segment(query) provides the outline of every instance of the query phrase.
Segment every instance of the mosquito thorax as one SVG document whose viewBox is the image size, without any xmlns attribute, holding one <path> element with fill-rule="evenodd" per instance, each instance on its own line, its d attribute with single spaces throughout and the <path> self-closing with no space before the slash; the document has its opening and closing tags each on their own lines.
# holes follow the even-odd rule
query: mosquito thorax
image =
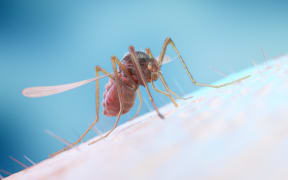
<svg viewBox="0 0 288 180">
<path fill-rule="evenodd" d="M 155 76 L 153 72 L 154 72 L 159 71 L 159 67 L 155 58 L 150 58 L 150 56 L 144 52 L 142 51 L 135 51 L 136 56 L 142 71 L 146 82 L 149 82 L 157 80 L 158 78 L 159 77 Z M 128 70 L 131 74 L 131 75 L 135 77 L 135 82 L 141 85 L 144 85 L 140 78 L 138 78 L 136 71 L 136 69 L 133 63 L 131 54 L 130 53 L 126 53 L 128 54 L 125 54 L 121 61 L 122 63 Z M 152 73 L 153 73 L 153 77 L 152 78 Z"/>
</svg>

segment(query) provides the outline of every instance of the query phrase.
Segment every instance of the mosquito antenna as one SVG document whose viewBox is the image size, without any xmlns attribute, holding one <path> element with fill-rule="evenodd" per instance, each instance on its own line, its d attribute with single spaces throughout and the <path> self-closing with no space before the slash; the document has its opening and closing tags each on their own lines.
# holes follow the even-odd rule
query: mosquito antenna
<svg viewBox="0 0 288 180">
<path fill-rule="evenodd" d="M 8 157 L 15 162 L 20 165 L 25 169 L 29 167 L 30 166 L 28 166 L 15 158 L 11 156 Z"/>
<path fill-rule="evenodd" d="M 30 159 L 30 158 L 25 155 L 24 154 L 24 158 L 33 165 L 37 164 L 36 163 Z"/>
</svg>

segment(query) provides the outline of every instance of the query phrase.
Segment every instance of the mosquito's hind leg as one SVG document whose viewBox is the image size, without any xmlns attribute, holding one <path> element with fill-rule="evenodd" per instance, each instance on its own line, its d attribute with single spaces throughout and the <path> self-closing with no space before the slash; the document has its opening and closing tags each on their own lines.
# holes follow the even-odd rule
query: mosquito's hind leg
<svg viewBox="0 0 288 180">
<path fill-rule="evenodd" d="M 99 79 L 96 79 L 96 118 L 85 132 L 81 135 L 79 139 L 68 146 L 64 148 L 57 152 L 50 155 L 52 157 L 71 148 L 82 141 L 83 139 L 87 134 L 93 127 L 98 122 L 99 118 L 99 105 L 100 107 L 99 98 L 99 91 L 100 93 L 99 86 Z M 95 70 L 96 72 L 96 77 L 99 77 L 99 72 L 101 72 L 113 79 L 114 79 L 114 76 L 113 76 L 109 73 L 99 66 L 96 66 Z"/>
<path fill-rule="evenodd" d="M 129 49 L 129 51 L 131 55 L 133 64 L 134 64 L 136 71 L 137 76 L 141 79 L 149 96 L 149 98 L 154 108 L 158 115 L 161 119 L 164 119 L 164 116 L 160 113 L 158 108 L 154 102 L 153 98 L 150 91 L 146 81 L 145 79 L 142 71 L 136 56 L 135 51 L 133 46 L 130 46 Z"/>
<path fill-rule="evenodd" d="M 94 141 L 92 141 L 89 145 L 93 144 L 109 136 L 118 125 L 119 121 L 123 111 L 123 96 L 122 91 L 120 85 L 120 81 L 116 65 L 118 59 L 114 56 L 112 56 L 111 59 L 113 67 L 114 74 L 117 90 L 117 92 L 120 104 L 120 109 L 113 127 L 103 136 Z M 98 110 L 99 112 L 99 107 Z"/>
<path fill-rule="evenodd" d="M 180 61 L 189 77 L 193 84 L 197 85 L 198 86 L 207 87 L 218 88 L 226 86 L 234 83 L 239 82 L 245 79 L 250 77 L 252 75 L 248 75 L 239 79 L 226 83 L 218 85 L 213 85 L 201 83 L 199 83 L 194 79 L 187 66 L 179 52 L 171 38 L 167 37 L 169 38 L 166 38 L 164 43 L 163 46 L 158 62 L 159 66 L 161 67 L 164 57 L 167 47 L 170 44 L 173 48 L 178 56 L 180 60 Z"/>
<path fill-rule="evenodd" d="M 135 83 L 127 68 L 122 64 L 116 56 L 111 57 L 113 58 L 112 64 L 114 60 L 114 63 L 118 64 L 119 67 L 124 73 L 128 78 L 133 85 L 135 87 L 131 87 L 134 88 L 136 90 L 138 88 L 138 84 Z"/>
</svg>

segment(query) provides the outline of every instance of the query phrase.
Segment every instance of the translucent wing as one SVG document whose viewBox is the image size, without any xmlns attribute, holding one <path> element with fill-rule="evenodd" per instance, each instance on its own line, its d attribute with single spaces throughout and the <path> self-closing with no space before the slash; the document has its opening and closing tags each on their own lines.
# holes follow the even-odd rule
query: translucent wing
<svg viewBox="0 0 288 180">
<path fill-rule="evenodd" d="M 101 79 L 107 76 L 108 75 L 103 75 L 105 76 L 101 76 L 97 77 L 86 80 L 81 81 L 68 84 L 53 86 L 47 86 L 35 87 L 27 88 L 22 91 L 22 93 L 24 96 L 32 98 L 33 97 L 40 97 L 52 95 L 67 91 L 78 87 L 94 81 L 98 79 Z M 170 56 L 166 55 L 164 55 L 163 64 L 166 64 L 172 61 L 173 60 Z M 159 59 L 159 56 L 156 58 Z"/>
<path fill-rule="evenodd" d="M 107 76 L 105 75 L 103 76 L 101 76 L 93 78 L 86 80 L 81 81 L 68 84 L 53 86 L 34 87 L 24 89 L 22 92 L 23 95 L 27 97 L 40 97 L 47 96 L 59 93 L 73 89 L 86 84 L 94 81 L 98 79 L 101 79 Z"/>
<path fill-rule="evenodd" d="M 175 59 L 170 57 L 171 56 L 165 55 L 164 56 L 162 64 L 166 64 L 169 63 Z M 155 59 L 159 60 L 159 57 L 161 56 L 159 56 Z"/>
</svg>

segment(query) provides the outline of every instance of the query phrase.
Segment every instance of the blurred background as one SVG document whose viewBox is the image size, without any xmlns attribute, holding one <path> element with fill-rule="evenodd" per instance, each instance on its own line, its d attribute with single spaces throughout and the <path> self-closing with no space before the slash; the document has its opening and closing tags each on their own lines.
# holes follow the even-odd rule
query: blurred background
<svg viewBox="0 0 288 180">
<path fill-rule="evenodd" d="M 0 168 L 15 173 L 23 168 L 7 157 L 12 156 L 21 161 L 30 164 L 23 158 L 24 154 L 37 163 L 65 146 L 44 131 L 50 131 L 71 142 L 75 141 L 88 127 L 95 117 L 95 82 L 74 90 L 52 96 L 32 99 L 21 96 L 21 90 L 27 87 L 64 84 L 91 78 L 95 76 L 94 67 L 98 64 L 111 73 L 112 69 L 110 58 L 113 54 L 120 58 L 126 53 L 129 45 L 134 45 L 138 51 L 150 47 L 154 56 L 158 56 L 165 38 L 169 36 L 173 39 L 194 76 L 199 82 L 208 83 L 221 79 L 223 75 L 215 70 L 223 71 L 227 75 L 245 68 L 252 66 L 252 62 L 261 63 L 265 61 L 263 51 L 267 59 L 287 52 L 288 6 L 286 2 L 274 1 L 187 1 L 154 1 L 150 0 L 144 1 L 70 1 L 0 0 L 0 76 L 1 80 L 0 97 Z M 181 95 L 197 90 L 189 80 L 178 60 L 174 61 L 162 67 L 162 71 L 171 88 Z M 104 132 L 113 126 L 115 118 L 108 118 L 101 114 L 97 129 Z M 140 114 L 153 110 L 148 100 L 146 91 L 141 88 L 145 101 Z M 168 98 L 153 92 L 157 106 L 162 106 L 170 102 Z M 121 118 L 121 123 L 127 121 L 135 114 L 138 103 L 138 98 L 135 107 L 126 115 Z M 102 79 L 101 84 L 101 98 L 107 79 Z M 177 56 L 169 47 L 167 54 L 172 57 Z M 86 140 L 97 134 L 93 131 L 87 136 Z M 3 177 L 6 173 L 0 172 Z"/>
</svg>

